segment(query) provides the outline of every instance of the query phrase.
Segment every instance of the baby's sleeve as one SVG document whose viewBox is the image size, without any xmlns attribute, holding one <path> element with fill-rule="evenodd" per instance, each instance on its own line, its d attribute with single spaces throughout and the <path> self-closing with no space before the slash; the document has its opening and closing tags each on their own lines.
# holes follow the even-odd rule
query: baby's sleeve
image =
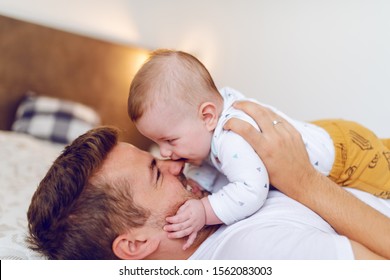
<svg viewBox="0 0 390 280">
<path fill-rule="evenodd" d="M 267 197 L 269 189 L 269 182 L 268 173 L 264 164 L 250 145 L 239 135 L 231 131 L 223 131 L 219 138 L 217 149 L 217 155 L 215 160 L 219 162 L 220 169 L 227 178 L 229 183 L 216 192 L 209 196 L 210 203 L 215 213 L 224 223 L 228 225 L 250 216 L 259 209 L 264 203 Z"/>
</svg>

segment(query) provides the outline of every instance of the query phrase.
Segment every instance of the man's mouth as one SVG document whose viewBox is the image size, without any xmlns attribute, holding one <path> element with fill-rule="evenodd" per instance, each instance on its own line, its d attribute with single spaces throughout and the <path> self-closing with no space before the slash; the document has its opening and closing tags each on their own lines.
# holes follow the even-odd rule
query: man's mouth
<svg viewBox="0 0 390 280">
<path fill-rule="evenodd" d="M 183 186 L 183 188 L 187 190 L 188 192 L 193 193 L 194 193 L 193 187 L 189 184 L 188 185 L 188 181 L 186 177 L 183 173 L 180 173 L 178 177 L 179 180 Z"/>
<path fill-rule="evenodd" d="M 180 182 L 185 190 L 189 192 L 193 196 L 198 197 L 196 198 L 201 198 L 208 195 L 210 194 L 206 191 L 202 189 L 196 184 L 192 186 L 188 183 L 190 183 L 189 181 L 183 173 L 182 171 L 177 177 Z"/>
</svg>

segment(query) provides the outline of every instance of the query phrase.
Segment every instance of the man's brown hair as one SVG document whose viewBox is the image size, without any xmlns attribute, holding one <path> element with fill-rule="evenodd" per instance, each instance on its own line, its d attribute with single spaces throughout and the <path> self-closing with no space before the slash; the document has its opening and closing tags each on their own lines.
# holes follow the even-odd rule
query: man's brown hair
<svg viewBox="0 0 390 280">
<path fill-rule="evenodd" d="M 66 147 L 62 153 L 55 161 L 39 185 L 32 199 L 27 215 L 28 219 L 29 235 L 27 239 L 31 248 L 43 254 L 50 259 L 117 259 L 112 250 L 112 242 L 116 237 L 132 227 L 139 227 L 144 224 L 150 213 L 134 205 L 129 184 L 120 178 L 110 181 L 104 176 L 99 174 L 99 169 L 107 156 L 117 143 L 118 139 L 118 130 L 108 127 L 101 127 L 92 130 L 77 138 L 73 143 Z"/>
</svg>

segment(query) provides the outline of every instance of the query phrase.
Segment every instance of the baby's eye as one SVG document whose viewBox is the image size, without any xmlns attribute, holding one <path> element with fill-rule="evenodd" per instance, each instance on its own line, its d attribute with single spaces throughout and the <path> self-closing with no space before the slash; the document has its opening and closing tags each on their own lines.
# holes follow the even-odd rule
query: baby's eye
<svg viewBox="0 0 390 280">
<path fill-rule="evenodd" d="M 167 141 L 169 144 L 173 144 L 177 139 L 177 138 L 173 139 L 168 139 Z"/>
</svg>

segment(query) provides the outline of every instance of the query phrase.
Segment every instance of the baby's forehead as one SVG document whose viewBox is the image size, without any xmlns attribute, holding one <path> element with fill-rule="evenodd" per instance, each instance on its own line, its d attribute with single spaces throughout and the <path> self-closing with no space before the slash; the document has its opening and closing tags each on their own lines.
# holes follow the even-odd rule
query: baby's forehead
<svg viewBox="0 0 390 280">
<path fill-rule="evenodd" d="M 172 119 L 176 117 L 183 118 L 187 116 L 196 109 L 196 105 L 193 105 L 174 94 L 168 94 L 168 96 L 161 97 L 150 101 L 148 104 L 145 104 L 143 115 L 154 114 L 159 114 L 159 118 Z"/>
</svg>

